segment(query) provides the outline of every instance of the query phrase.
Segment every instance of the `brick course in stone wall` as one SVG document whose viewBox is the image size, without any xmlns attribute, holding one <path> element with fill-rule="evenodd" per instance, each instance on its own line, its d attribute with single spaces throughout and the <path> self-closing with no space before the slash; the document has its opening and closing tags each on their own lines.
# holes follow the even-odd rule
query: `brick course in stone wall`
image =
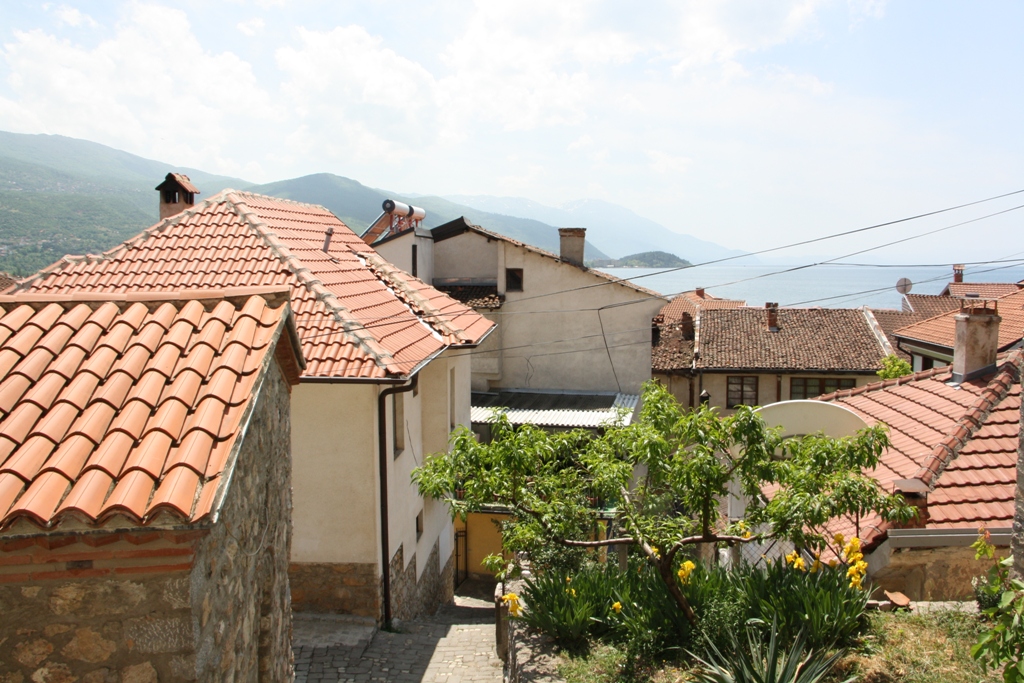
<svg viewBox="0 0 1024 683">
<path fill-rule="evenodd" d="M 150 531 L 50 536 L 0 541 L 0 683 L 150 683 L 174 681 L 292 681 L 290 598 L 286 571 L 291 539 L 290 433 L 288 389 L 280 373 L 271 367 L 256 403 L 219 519 L 209 531 Z"/>
</svg>

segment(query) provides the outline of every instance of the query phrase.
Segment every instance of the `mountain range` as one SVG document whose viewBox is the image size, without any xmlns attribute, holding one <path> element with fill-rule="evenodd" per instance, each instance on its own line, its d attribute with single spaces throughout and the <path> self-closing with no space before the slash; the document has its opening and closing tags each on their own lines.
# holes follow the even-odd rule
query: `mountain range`
<svg viewBox="0 0 1024 683">
<path fill-rule="evenodd" d="M 694 263 L 743 253 L 669 229 L 626 208 L 599 200 L 582 200 L 551 208 L 527 199 L 481 195 L 440 197 L 375 189 L 345 177 L 322 173 L 262 184 L 147 159 L 93 142 L 54 135 L 27 135 L 0 131 L 0 270 L 23 277 L 58 260 L 66 254 L 100 253 L 135 235 L 156 222 L 158 213 L 155 187 L 169 171 L 185 173 L 201 191 L 200 200 L 229 187 L 324 205 L 359 233 L 380 214 L 382 202 L 388 197 L 423 207 L 426 211 L 425 227 L 435 227 L 461 216 L 492 231 L 558 253 L 559 241 L 556 227 L 587 227 L 586 260 L 607 260 L 642 251 L 665 251 Z"/>
</svg>

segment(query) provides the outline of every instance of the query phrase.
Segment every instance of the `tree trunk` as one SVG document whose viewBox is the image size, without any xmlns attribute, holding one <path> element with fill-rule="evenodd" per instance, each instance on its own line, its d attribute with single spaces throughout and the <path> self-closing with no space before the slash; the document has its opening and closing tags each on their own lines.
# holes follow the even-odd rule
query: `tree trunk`
<svg viewBox="0 0 1024 683">
<path fill-rule="evenodd" d="M 696 615 L 693 610 L 688 601 L 681 591 L 671 570 L 672 568 L 671 562 L 665 562 L 663 561 L 658 563 L 659 572 L 662 579 L 671 594 L 691 625 L 696 628 L 698 624 Z"/>
</svg>

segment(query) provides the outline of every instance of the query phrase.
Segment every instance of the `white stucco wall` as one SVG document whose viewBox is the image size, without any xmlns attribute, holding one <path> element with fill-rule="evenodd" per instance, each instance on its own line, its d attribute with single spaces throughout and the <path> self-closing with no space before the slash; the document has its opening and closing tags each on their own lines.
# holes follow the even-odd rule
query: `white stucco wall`
<svg viewBox="0 0 1024 683">
<path fill-rule="evenodd" d="M 377 385 L 303 383 L 293 389 L 291 404 L 293 473 L 293 526 L 292 561 L 311 563 L 379 563 L 377 450 L 376 445 L 376 405 Z"/>
<path fill-rule="evenodd" d="M 412 231 L 408 231 L 393 239 L 374 246 L 375 251 L 392 264 L 409 274 L 413 274 L 412 259 L 412 244 L 417 245 L 417 263 L 416 276 L 423 281 L 430 284 L 433 278 L 434 265 L 433 240 L 428 237 L 415 236 Z"/>
<path fill-rule="evenodd" d="M 500 325 L 473 357 L 474 389 L 521 388 L 563 390 L 639 392 L 641 384 L 651 376 L 651 320 L 667 300 L 638 291 L 626 285 L 612 283 L 593 273 L 517 246 L 470 231 L 435 244 L 435 277 L 471 277 L 497 279 L 502 290 L 504 268 L 523 269 L 523 292 L 505 291 L 506 301 L 500 310 L 487 315 Z"/>
</svg>

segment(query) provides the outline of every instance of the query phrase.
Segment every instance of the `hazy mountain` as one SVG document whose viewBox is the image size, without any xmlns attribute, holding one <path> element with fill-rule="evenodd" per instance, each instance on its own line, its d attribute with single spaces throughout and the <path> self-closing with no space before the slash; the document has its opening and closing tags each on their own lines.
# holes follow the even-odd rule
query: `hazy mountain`
<svg viewBox="0 0 1024 683">
<path fill-rule="evenodd" d="M 187 173 L 207 197 L 228 186 L 241 187 L 248 185 L 246 181 L 206 173 L 140 157 L 92 142 L 59 136 L 14 134 L 0 131 L 0 270 L 23 276 L 51 264 L 66 254 L 98 253 L 111 248 L 154 223 L 158 216 L 158 198 L 154 188 L 170 170 Z"/>
<path fill-rule="evenodd" d="M 602 259 L 591 261 L 589 265 L 595 268 L 635 267 L 648 268 L 678 268 L 692 265 L 691 263 L 670 253 L 659 251 L 653 251 L 628 255 L 618 259 Z"/>
<path fill-rule="evenodd" d="M 642 251 L 665 251 L 676 254 L 693 263 L 697 263 L 745 253 L 691 235 L 673 231 L 624 207 L 600 200 L 588 199 L 569 202 L 560 207 L 550 207 L 525 198 L 478 195 L 453 195 L 448 199 L 484 211 L 532 219 L 560 227 L 585 227 L 588 231 L 587 236 L 599 249 L 617 257 Z M 744 263 L 756 263 L 755 259 L 749 258 Z"/>
<path fill-rule="evenodd" d="M 483 227 L 529 244 L 558 253 L 559 241 L 557 228 L 536 220 L 496 214 L 455 203 L 440 197 L 393 192 L 367 187 L 352 179 L 325 173 L 321 173 L 249 187 L 251 191 L 325 206 L 359 234 L 381 214 L 383 201 L 388 198 L 420 206 L 426 210 L 425 227 L 432 228 L 462 216 Z M 588 241 L 585 250 L 585 259 L 600 259 L 608 257 Z"/>
</svg>

